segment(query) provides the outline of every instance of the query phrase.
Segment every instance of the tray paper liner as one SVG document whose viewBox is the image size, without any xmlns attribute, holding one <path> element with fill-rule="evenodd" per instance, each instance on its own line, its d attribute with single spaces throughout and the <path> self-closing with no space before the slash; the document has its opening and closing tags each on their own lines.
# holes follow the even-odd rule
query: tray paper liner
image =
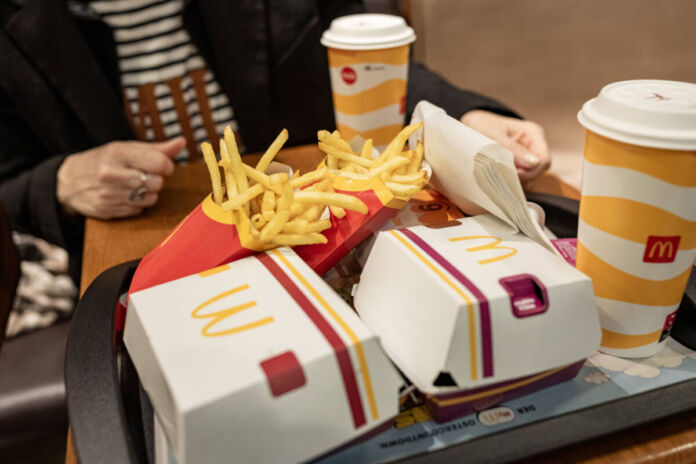
<svg viewBox="0 0 696 464">
<path fill-rule="evenodd" d="M 299 462 L 325 453 L 371 431 L 394 418 L 398 412 L 398 391 L 403 382 L 380 347 L 378 339 L 357 316 L 290 248 L 284 247 L 131 294 L 124 336 L 124 341 L 179 463 L 225 462 L 232 458 L 240 462 Z"/>
</svg>

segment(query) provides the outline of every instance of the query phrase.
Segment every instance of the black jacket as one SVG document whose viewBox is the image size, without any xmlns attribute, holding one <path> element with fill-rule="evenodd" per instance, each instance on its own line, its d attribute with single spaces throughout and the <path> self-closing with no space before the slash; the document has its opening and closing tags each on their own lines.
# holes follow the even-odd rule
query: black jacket
<svg viewBox="0 0 696 464">
<path fill-rule="evenodd" d="M 0 0 L 0 200 L 6 204 L 12 228 L 39 236 L 67 248 L 74 257 L 82 247 L 82 227 L 63 216 L 55 196 L 57 171 L 65 155 L 115 140 L 135 139 L 123 113 L 116 55 L 111 32 L 98 18 L 94 18 L 74 0 Z M 316 130 L 334 127 L 326 52 L 319 38 L 334 17 L 363 11 L 361 3 L 353 0 L 192 0 L 185 9 L 185 22 L 191 36 L 213 69 L 222 88 L 228 96 L 248 152 L 263 150 L 283 127 L 289 129 L 291 145 L 316 142 Z M 412 64 L 409 71 L 407 110 L 408 115 L 420 99 L 428 99 L 457 117 L 472 109 L 486 109 L 503 114 L 514 114 L 500 104 L 480 95 L 457 89 L 421 65 Z"/>
</svg>

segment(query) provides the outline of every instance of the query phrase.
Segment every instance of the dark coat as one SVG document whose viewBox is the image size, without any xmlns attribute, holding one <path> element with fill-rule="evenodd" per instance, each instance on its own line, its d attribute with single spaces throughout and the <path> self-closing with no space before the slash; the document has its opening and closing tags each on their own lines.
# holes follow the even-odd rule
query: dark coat
<svg viewBox="0 0 696 464">
<path fill-rule="evenodd" d="M 57 170 L 67 154 L 116 140 L 135 139 L 123 113 L 117 61 L 111 31 L 78 2 L 71 0 L 0 0 L 0 201 L 5 202 L 13 229 L 31 233 L 67 248 L 73 256 L 80 252 L 82 241 L 82 226 L 62 214 L 55 195 Z M 363 11 L 360 2 L 331 0 L 193 0 L 186 7 L 185 22 L 192 38 L 213 69 L 222 88 L 228 96 L 248 152 L 263 150 L 283 127 L 289 129 L 291 145 L 316 142 L 316 130 L 334 127 L 326 50 L 320 44 L 320 36 L 334 17 Z M 486 109 L 503 114 L 513 114 L 501 104 L 482 96 L 455 88 L 425 67 L 413 63 L 409 71 L 407 115 L 419 100 L 428 99 L 457 117 L 472 109 Z"/>
</svg>

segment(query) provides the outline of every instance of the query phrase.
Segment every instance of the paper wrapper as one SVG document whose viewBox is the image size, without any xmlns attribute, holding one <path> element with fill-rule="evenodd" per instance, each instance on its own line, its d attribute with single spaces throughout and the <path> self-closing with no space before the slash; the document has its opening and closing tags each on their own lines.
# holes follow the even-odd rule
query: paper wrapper
<svg viewBox="0 0 696 464">
<path fill-rule="evenodd" d="M 413 149 L 418 141 L 422 141 L 425 149 L 425 159 L 432 168 L 431 184 L 467 214 L 476 215 L 489 212 L 554 253 L 556 251 L 533 216 L 529 209 L 514 163 L 512 152 L 480 133 L 466 126 L 458 120 L 448 116 L 444 110 L 426 101 L 421 101 L 415 108 L 411 122 L 423 122 L 423 126 L 410 137 L 409 143 Z"/>
<path fill-rule="evenodd" d="M 335 191 L 357 197 L 367 205 L 368 213 L 364 215 L 354 211 L 346 210 L 346 216 L 340 219 L 332 215 L 332 227 L 322 232 L 329 241 L 325 244 L 308 245 L 293 247 L 297 254 L 318 274 L 323 275 L 361 242 L 377 231 L 406 204 L 407 199 L 395 197 L 379 178 L 362 181 L 357 181 L 334 177 L 332 183 Z"/>
</svg>

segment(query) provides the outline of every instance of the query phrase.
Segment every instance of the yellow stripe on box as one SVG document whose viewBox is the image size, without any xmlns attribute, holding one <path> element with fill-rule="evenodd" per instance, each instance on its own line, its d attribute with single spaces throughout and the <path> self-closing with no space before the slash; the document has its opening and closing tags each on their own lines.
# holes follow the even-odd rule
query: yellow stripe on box
<svg viewBox="0 0 696 464">
<path fill-rule="evenodd" d="M 581 196 L 579 216 L 582 221 L 604 232 L 645 245 L 649 236 L 660 236 L 664 237 L 681 236 L 678 249 L 685 250 L 696 248 L 696 221 L 689 221 L 657 207 L 627 199 L 601 196 Z"/>
<path fill-rule="evenodd" d="M 592 278 L 595 295 L 602 298 L 651 306 L 667 306 L 676 304 L 681 301 L 685 286 L 691 272 L 691 267 L 687 268 L 683 273 L 671 279 L 656 281 L 639 278 L 618 269 L 607 263 L 594 254 L 578 240 L 577 249 L 577 269 L 583 272 Z"/>
<path fill-rule="evenodd" d="M 343 95 L 333 92 L 333 96 L 334 108 L 337 112 L 354 115 L 375 111 L 384 107 L 392 105 L 399 104 L 406 93 L 406 81 L 403 79 L 389 79 L 371 88 L 359 93 L 352 95 Z"/>
<path fill-rule="evenodd" d="M 346 333 L 355 347 L 356 353 L 360 367 L 360 372 L 364 381 L 366 394 L 373 419 L 377 419 L 379 415 L 375 398 L 371 382 L 371 379 L 364 351 L 360 340 L 350 327 L 335 311 L 321 295 L 292 264 L 285 256 L 276 249 L 270 252 L 281 261 L 310 293 L 316 299 L 335 321 Z"/>
<path fill-rule="evenodd" d="M 601 346 L 606 348 L 621 349 L 629 349 L 644 346 L 658 341 L 661 335 L 662 329 L 650 333 L 635 335 L 623 334 L 603 329 L 602 330 L 602 335 Z"/>
<path fill-rule="evenodd" d="M 230 269 L 230 268 L 229 264 L 225 264 L 199 273 L 197 274 L 201 277 L 208 277 Z"/>
<path fill-rule="evenodd" d="M 537 381 L 554 374 L 568 367 L 568 365 L 547 371 L 533 377 L 510 384 L 494 389 L 483 391 L 478 393 L 456 398 L 442 400 L 432 396 L 431 400 L 438 406 L 450 406 L 490 396 L 512 390 Z"/>
<path fill-rule="evenodd" d="M 468 295 L 464 292 L 450 279 L 421 253 L 393 229 L 388 232 L 400 242 L 413 254 L 439 277 L 443 281 L 461 297 L 467 303 L 469 332 L 471 376 L 472 380 L 477 380 L 477 373 L 478 371 L 477 364 L 476 345 L 477 347 L 474 310 L 472 302 Z"/>
<path fill-rule="evenodd" d="M 350 50 L 328 49 L 328 59 L 330 67 L 337 67 L 348 66 L 366 63 L 382 63 L 392 65 L 403 65 L 408 63 L 409 59 L 409 49 L 408 45 L 388 49 L 372 50 Z"/>
<path fill-rule="evenodd" d="M 585 159 L 593 164 L 626 168 L 641 172 L 677 186 L 696 187 L 696 151 L 687 151 L 667 150 L 631 145 L 609 139 L 590 131 L 586 131 L 585 146 Z"/>
<path fill-rule="evenodd" d="M 360 135 L 365 139 L 372 139 L 374 146 L 380 146 L 389 144 L 391 141 L 399 132 L 403 128 L 403 124 L 396 124 L 388 125 L 365 131 L 358 131 L 348 126 L 341 124 L 337 124 L 337 128 L 340 132 L 342 137 L 347 140 L 351 140 L 355 135 Z"/>
</svg>

